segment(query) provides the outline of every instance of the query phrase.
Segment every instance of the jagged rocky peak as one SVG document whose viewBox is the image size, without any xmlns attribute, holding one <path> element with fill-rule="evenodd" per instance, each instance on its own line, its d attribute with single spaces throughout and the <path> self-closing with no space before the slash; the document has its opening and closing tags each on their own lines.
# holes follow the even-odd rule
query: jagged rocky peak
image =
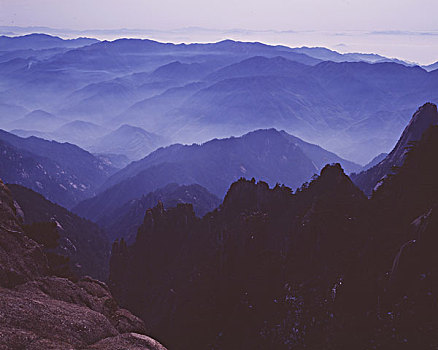
<svg viewBox="0 0 438 350">
<path fill-rule="evenodd" d="M 2 223 L 2 228 L 9 230 L 20 230 L 21 217 L 16 214 L 20 209 L 17 204 L 13 200 L 11 194 L 9 190 L 2 180 L 0 180 L 0 219 Z"/>
<path fill-rule="evenodd" d="M 262 181 L 256 182 L 254 178 L 248 180 L 241 178 L 232 184 L 229 189 L 224 199 L 223 206 L 225 207 L 230 206 L 234 206 L 239 203 L 241 205 L 245 204 L 256 205 L 269 191 L 269 187 L 267 183 Z"/>
<path fill-rule="evenodd" d="M 191 227 L 192 223 L 198 220 L 193 209 L 193 204 L 178 203 L 176 207 L 167 209 L 165 209 L 163 204 L 160 200 L 155 207 L 147 210 L 145 215 L 143 224 L 140 227 L 138 231 L 137 240 L 141 240 L 148 236 L 149 234 L 171 232 L 176 229 L 181 230 Z"/>
<path fill-rule="evenodd" d="M 432 103 L 426 103 L 418 109 L 405 129 L 396 145 L 386 158 L 373 167 L 358 174 L 352 174 L 352 179 L 356 185 L 364 191 L 367 195 L 371 195 L 373 191 L 377 190 L 382 183 L 382 180 L 392 173 L 393 167 L 399 167 L 403 165 L 409 148 L 412 143 L 419 141 L 430 126 L 438 125 L 438 115 L 437 106 Z"/>
<path fill-rule="evenodd" d="M 326 165 L 321 171 L 321 178 L 328 180 L 336 181 L 338 183 L 346 180 L 348 178 L 347 177 L 344 171 L 339 163 L 337 163 L 330 165 Z"/>
<path fill-rule="evenodd" d="M 364 197 L 362 192 L 357 188 L 346 174 L 339 163 L 326 165 L 321 171 L 320 175 L 311 182 L 308 186 L 304 185 L 302 189 L 307 187 L 312 190 L 315 194 L 332 193 L 338 193 L 336 194 L 345 193 L 362 197 Z"/>
<path fill-rule="evenodd" d="M 241 178 L 232 184 L 229 189 L 219 210 L 232 216 L 237 215 L 242 212 L 263 211 L 268 212 L 275 211 L 279 205 L 287 205 L 292 199 L 292 189 L 286 186 L 277 184 L 274 188 L 269 188 L 269 185 L 263 181 L 256 182 L 254 178 L 248 180 Z"/>
<path fill-rule="evenodd" d="M 412 142 L 420 140 L 424 132 L 432 125 L 438 125 L 438 115 L 437 106 L 432 103 L 426 103 L 418 109 L 405 129 L 400 139 L 395 147 L 388 156 L 388 160 L 392 165 L 401 166 L 404 160 L 404 157 L 406 153 L 406 147 Z"/>
</svg>

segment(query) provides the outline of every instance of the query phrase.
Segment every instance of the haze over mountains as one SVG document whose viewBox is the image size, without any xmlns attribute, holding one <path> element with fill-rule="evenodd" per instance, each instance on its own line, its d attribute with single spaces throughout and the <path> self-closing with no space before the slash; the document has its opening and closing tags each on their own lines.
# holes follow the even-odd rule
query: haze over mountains
<svg viewBox="0 0 438 350">
<path fill-rule="evenodd" d="M 0 54 L 0 108 L 3 112 L 0 125 L 7 130 L 20 129 L 20 135 L 42 135 L 46 130 L 36 128 L 38 122 L 23 128 L 22 123 L 14 127 L 14 122 L 35 110 L 44 112 L 68 122 L 79 120 L 92 123 L 113 131 L 125 124 L 165 137 L 169 144 L 177 142 L 204 142 L 216 137 L 238 136 L 255 129 L 275 127 L 317 144 L 346 158 L 364 164 L 379 154 L 390 150 L 415 109 L 426 101 L 437 102 L 437 74 L 394 60 L 385 59 L 374 55 L 344 54 L 318 48 L 293 48 L 227 40 L 212 44 L 165 44 L 148 40 L 121 39 L 111 42 L 80 41 L 72 42 L 45 36 L 33 35 L 25 38 L 3 38 L 16 43 Z M 70 140 L 84 147 L 91 145 L 85 133 L 83 139 L 75 138 Z M 26 56 L 21 52 L 30 48 L 35 52 Z M 47 130 L 60 127 L 48 123 Z M 44 49 L 38 49 L 39 42 L 44 42 Z M 45 50 L 55 50 L 50 54 Z"/>
<path fill-rule="evenodd" d="M 241 177 L 262 179 L 271 185 L 278 183 L 283 184 L 296 188 L 307 181 L 327 163 L 340 162 L 349 171 L 359 171 L 361 167 L 315 145 L 309 144 L 283 131 L 271 129 L 254 131 L 238 138 L 216 139 L 200 145 L 185 145 L 177 144 L 161 148 L 142 159 L 132 163 L 109 178 L 102 186 L 98 195 L 82 202 L 75 207 L 74 211 L 84 217 L 97 221 L 117 208 L 120 204 L 139 197 L 171 183 L 175 183 L 183 185 L 199 184 L 218 197 L 223 198 L 230 184 Z"/>
</svg>

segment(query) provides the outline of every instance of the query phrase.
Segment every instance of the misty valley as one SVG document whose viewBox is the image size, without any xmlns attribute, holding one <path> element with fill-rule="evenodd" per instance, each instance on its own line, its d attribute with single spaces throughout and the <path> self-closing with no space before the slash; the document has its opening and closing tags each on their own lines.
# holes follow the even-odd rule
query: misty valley
<svg viewBox="0 0 438 350">
<path fill-rule="evenodd" d="M 212 43 L 175 44 L 143 39 L 100 40 L 84 37 L 69 39 L 36 33 L 20 36 L 0 35 L 0 349 L 148 349 L 152 350 L 341 349 L 438 349 L 438 66 L 423 65 L 375 54 L 343 53 L 320 47 L 295 47 L 229 40 Z"/>
</svg>

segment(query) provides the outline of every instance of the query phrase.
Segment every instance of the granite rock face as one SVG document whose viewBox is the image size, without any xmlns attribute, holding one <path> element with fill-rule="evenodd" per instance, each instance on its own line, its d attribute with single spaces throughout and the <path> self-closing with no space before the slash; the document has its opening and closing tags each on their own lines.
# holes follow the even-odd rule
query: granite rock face
<svg viewBox="0 0 438 350">
<path fill-rule="evenodd" d="M 0 180 L 0 286 L 5 287 L 12 287 L 18 284 L 43 275 L 48 271 L 47 262 L 40 246 L 35 242 L 25 236 L 24 235 L 20 225 L 22 220 L 18 214 L 20 211 L 18 205 L 13 200 L 7 187 Z"/>
<path fill-rule="evenodd" d="M 165 349 L 159 343 L 145 336 L 146 326 L 141 320 L 126 310 L 119 308 L 105 284 L 89 277 L 84 277 L 76 282 L 63 278 L 48 275 L 47 258 L 43 252 L 42 247 L 25 235 L 21 226 L 20 209 L 13 200 L 7 187 L 0 181 L 0 349 L 114 349 L 119 348 L 160 350 Z"/>
</svg>

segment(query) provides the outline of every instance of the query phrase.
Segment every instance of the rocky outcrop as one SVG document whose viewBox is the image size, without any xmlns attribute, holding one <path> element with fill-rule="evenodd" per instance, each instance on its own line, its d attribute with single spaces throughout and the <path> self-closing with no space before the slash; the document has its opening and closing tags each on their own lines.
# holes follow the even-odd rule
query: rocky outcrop
<svg viewBox="0 0 438 350">
<path fill-rule="evenodd" d="M 352 174 L 352 179 L 354 183 L 368 195 L 370 195 L 379 185 L 386 176 L 393 173 L 393 167 L 399 167 L 403 164 L 407 152 L 412 143 L 419 141 L 426 130 L 433 125 L 438 125 L 438 116 L 437 105 L 430 103 L 426 103 L 416 111 L 408 125 L 403 132 L 399 140 L 393 150 L 379 163 L 373 167 L 365 171 L 358 174 Z"/>
<path fill-rule="evenodd" d="M 47 262 L 41 247 L 35 242 L 24 235 L 21 227 L 22 219 L 17 215 L 20 211 L 19 207 L 13 200 L 7 187 L 0 181 L 0 286 L 7 287 L 13 287 L 19 283 L 23 283 L 33 278 L 45 275 L 48 270 Z"/>
<path fill-rule="evenodd" d="M 327 288 L 341 275 L 348 273 L 350 267 L 346 262 L 357 261 L 363 235 L 357 227 L 362 221 L 357 218 L 367 199 L 345 174 L 339 164 L 324 167 L 319 178 L 305 185 L 296 195 L 286 186 L 269 187 L 267 183 L 242 179 L 232 184 L 221 206 L 201 219 L 196 218 L 190 205 L 181 205 L 166 210 L 161 203 L 147 211 L 134 244 L 127 246 L 124 240 L 114 243 L 111 261 L 110 288 L 123 306 L 136 311 L 151 327 L 151 334 L 167 340 L 169 346 L 176 349 L 202 349 L 209 346 L 221 348 L 277 348 L 277 344 L 271 344 L 261 333 L 273 324 L 279 311 L 278 301 L 286 284 L 292 280 L 299 284 L 312 280 L 319 289 Z"/>
<path fill-rule="evenodd" d="M 135 333 L 127 333 L 117 336 L 118 337 L 107 338 L 93 345 L 88 349 L 111 350 L 118 348 L 133 350 L 166 350 L 161 344 L 151 338 L 141 334 Z"/>
<path fill-rule="evenodd" d="M 180 185 L 173 183 L 141 197 L 122 204 L 116 209 L 105 215 L 96 222 L 105 229 L 111 239 L 123 238 L 129 241 L 134 241 L 138 228 L 142 223 L 146 210 L 155 206 L 159 200 L 162 202 L 165 208 L 175 207 L 179 203 L 191 203 L 196 214 L 201 217 L 219 206 L 221 200 L 201 186 L 196 184 L 188 185 Z"/>
<path fill-rule="evenodd" d="M 0 181 L 0 349 L 84 349 L 88 348 L 99 349 L 110 349 L 119 348 L 160 350 L 165 349 L 159 343 L 143 335 L 147 331 L 144 322 L 126 310 L 119 308 L 106 285 L 102 282 L 86 277 L 74 282 L 67 279 L 48 275 L 47 259 L 41 246 L 26 236 L 21 226 L 20 209 L 13 200 L 7 187 Z"/>
<path fill-rule="evenodd" d="M 72 272 L 80 276 L 88 275 L 98 279 L 105 280 L 108 278 L 108 267 L 110 248 L 110 242 L 103 230 L 96 224 L 88 220 L 82 218 L 74 214 L 68 210 L 48 200 L 38 193 L 28 188 L 14 184 L 7 184 L 13 196 L 14 200 L 18 203 L 24 214 L 24 224 L 29 225 L 36 223 L 47 222 L 53 222 L 59 235 L 59 244 L 55 251 L 59 254 L 69 257 L 69 265 Z"/>
</svg>

